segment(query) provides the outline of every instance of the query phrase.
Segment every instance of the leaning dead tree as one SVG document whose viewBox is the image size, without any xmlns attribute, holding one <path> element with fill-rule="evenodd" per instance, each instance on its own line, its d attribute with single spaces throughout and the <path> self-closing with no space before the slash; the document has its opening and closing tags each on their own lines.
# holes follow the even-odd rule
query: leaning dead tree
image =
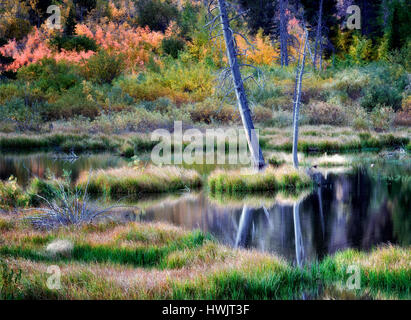
<svg viewBox="0 0 411 320">
<path fill-rule="evenodd" d="M 209 21 L 207 25 L 210 32 L 210 38 L 213 39 L 223 36 L 225 43 L 227 56 L 229 63 L 229 67 L 222 71 L 220 78 L 220 83 L 223 87 L 229 77 L 231 80 L 230 87 L 227 91 L 226 96 L 231 92 L 235 92 L 236 98 L 250 151 L 254 167 L 259 170 L 265 168 L 265 162 L 254 126 L 246 92 L 244 86 L 244 81 L 253 78 L 253 75 L 243 79 L 240 68 L 243 67 L 255 67 L 251 65 L 239 62 L 239 58 L 246 56 L 246 52 L 239 49 L 237 45 L 236 37 L 241 37 L 249 46 L 253 47 L 246 37 L 240 33 L 233 30 L 230 25 L 231 21 L 242 16 L 244 12 L 237 15 L 229 19 L 228 10 L 228 4 L 223 0 L 210 0 L 208 7 Z M 216 30 L 218 35 L 214 35 Z"/>
<path fill-rule="evenodd" d="M 294 97 L 293 120 L 293 163 L 295 168 L 298 169 L 299 164 L 298 159 L 298 146 L 299 124 L 299 113 L 301 101 L 302 83 L 305 66 L 305 63 L 307 51 L 307 47 L 309 46 L 308 33 L 307 29 L 305 29 L 305 36 L 302 53 L 300 48 L 298 63 L 296 70 L 296 76 L 294 93 Z"/>
</svg>

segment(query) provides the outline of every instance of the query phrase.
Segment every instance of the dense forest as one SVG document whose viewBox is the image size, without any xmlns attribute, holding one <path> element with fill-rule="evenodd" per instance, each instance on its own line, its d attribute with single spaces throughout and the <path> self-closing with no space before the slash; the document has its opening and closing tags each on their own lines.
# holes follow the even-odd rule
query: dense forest
<svg viewBox="0 0 411 320">
<path fill-rule="evenodd" d="M 207 1 L 160 0 L 122 1 L 82 0 L 74 1 L 14 1 L 2 0 L 0 8 L 0 68 L 1 72 L 0 93 L 0 132 L 27 131 L 46 131 L 64 121 L 64 128 L 75 131 L 117 133 L 145 131 L 149 128 L 167 127 L 172 120 L 178 119 L 188 123 L 227 124 L 239 122 L 239 116 L 233 102 L 216 80 L 227 63 L 223 42 L 210 36 L 207 27 Z M 256 0 L 228 1 L 232 27 L 243 36 L 236 38 L 238 47 L 246 53 L 240 59 L 243 63 L 259 67 L 243 70 L 259 80 L 247 82 L 246 88 L 255 122 L 273 126 L 292 125 L 292 111 L 295 71 L 304 38 L 304 30 L 308 32 L 310 54 L 307 58 L 306 74 L 303 81 L 302 92 L 301 124 L 351 125 L 359 129 L 389 130 L 393 125 L 409 125 L 411 120 L 410 72 L 411 68 L 411 2 L 404 0 L 353 1 L 349 0 Z M 349 28 L 347 22 L 355 12 L 346 9 L 357 4 L 361 12 L 354 22 L 361 29 Z M 46 10 L 52 5 L 57 5 L 61 16 L 59 29 L 53 16 L 56 12 Z"/>
</svg>

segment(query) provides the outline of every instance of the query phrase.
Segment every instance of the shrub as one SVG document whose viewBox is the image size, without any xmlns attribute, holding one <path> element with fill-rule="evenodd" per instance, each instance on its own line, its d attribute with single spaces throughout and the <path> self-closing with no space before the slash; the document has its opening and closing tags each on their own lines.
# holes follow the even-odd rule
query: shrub
<svg viewBox="0 0 411 320">
<path fill-rule="evenodd" d="M 331 104 L 324 102 L 314 102 L 316 103 L 311 103 L 308 107 L 306 111 L 306 115 L 310 124 L 318 125 L 319 124 L 342 125 L 347 124 L 347 116 L 343 109 L 336 105 Z"/>
<path fill-rule="evenodd" d="M 355 109 L 354 109 L 352 121 L 352 125 L 355 130 L 368 130 L 370 126 L 369 116 L 365 109 L 359 107 Z"/>
<path fill-rule="evenodd" d="M 34 31 L 21 41 L 17 42 L 16 40 L 9 41 L 6 45 L 0 47 L 0 54 L 4 56 L 11 56 L 14 60 L 12 63 L 6 66 L 6 71 L 15 71 L 22 66 L 31 64 L 46 58 L 53 58 L 57 61 L 63 60 L 80 64 L 95 53 L 92 51 L 83 51 L 79 52 L 62 50 L 61 52 L 52 52 L 47 43 L 47 35 L 42 32 L 38 29 L 34 27 Z"/>
<path fill-rule="evenodd" d="M 376 131 L 384 131 L 388 130 L 392 126 L 395 116 L 395 114 L 391 107 L 380 107 L 378 108 L 374 108 L 374 109 L 370 114 L 370 120 L 373 127 Z"/>
<path fill-rule="evenodd" d="M 103 132 L 108 134 L 113 133 L 136 132 L 146 132 L 149 130 L 154 130 L 161 127 L 165 127 L 168 128 L 171 121 L 168 117 L 156 112 L 148 112 L 146 109 L 138 108 L 130 112 L 126 111 L 120 112 L 110 115 L 103 114 L 95 118 L 90 124 L 90 130 L 97 132 Z"/>
<path fill-rule="evenodd" d="M 84 72 L 87 78 L 88 79 L 96 82 L 101 84 L 104 83 L 110 83 L 123 72 L 125 66 L 122 55 L 112 55 L 102 50 L 97 54 L 90 58 L 87 63 L 84 67 Z"/>
<path fill-rule="evenodd" d="M 192 122 L 203 122 L 209 124 L 215 121 L 226 124 L 231 123 L 239 119 L 239 114 L 234 107 L 225 104 L 221 105 L 219 102 L 212 99 L 206 99 L 208 100 L 191 105 L 189 112 Z"/>
<path fill-rule="evenodd" d="M 17 96 L 21 93 L 22 89 L 22 88 L 17 85 L 19 84 L 12 82 L 8 82 L 10 83 L 0 83 L 0 104 L 2 104 L 16 96 Z"/>
<path fill-rule="evenodd" d="M 138 24 L 144 27 L 147 26 L 152 30 L 165 32 L 171 21 L 176 21 L 178 17 L 178 10 L 176 6 L 169 1 L 151 0 L 141 0 L 136 3 L 138 14 L 137 20 Z"/>
<path fill-rule="evenodd" d="M 177 38 L 172 37 L 170 38 L 164 38 L 162 41 L 161 47 L 164 53 L 171 56 L 175 59 L 179 57 L 178 56 L 179 52 L 183 50 L 185 48 L 185 44 L 184 40 Z"/>
<path fill-rule="evenodd" d="M 3 106 L 0 106 L 0 120 L 14 122 L 16 125 L 18 130 L 23 131 L 30 130 L 39 131 L 41 123 L 42 123 L 41 112 L 44 109 L 45 105 L 35 102 L 28 104 L 24 99 L 20 98 L 13 98 L 5 103 Z"/>
<path fill-rule="evenodd" d="M 22 39 L 28 35 L 32 28 L 29 21 L 19 18 L 15 18 L 10 20 L 9 19 L 8 23 L 2 25 L 0 29 L 0 34 L 3 34 L 3 37 L 10 40 L 14 39 L 18 41 L 22 40 Z"/>
<path fill-rule="evenodd" d="M 213 75 L 209 67 L 201 62 L 195 65 L 182 63 L 178 60 L 173 60 L 172 63 L 167 63 L 161 70 L 161 72 L 146 71 L 145 73 L 141 73 L 138 77 L 134 76 L 126 77 L 118 81 L 119 85 L 125 93 L 138 100 L 143 101 L 152 101 L 156 100 L 160 97 L 167 97 L 177 103 L 202 101 L 214 93 Z"/>
<path fill-rule="evenodd" d="M 268 159 L 268 163 L 274 167 L 279 167 L 283 165 L 284 163 L 285 165 L 285 160 L 276 158 L 277 157 L 273 156 L 272 157 Z"/>
<path fill-rule="evenodd" d="M 259 106 L 257 106 L 253 108 L 252 112 L 253 114 L 253 118 L 255 122 L 265 122 L 270 121 L 273 117 L 273 113 L 271 109 L 266 108 Z"/>
<path fill-rule="evenodd" d="M 80 82 L 81 78 L 80 79 L 79 71 L 76 67 L 65 62 L 57 62 L 53 59 L 44 59 L 37 62 L 23 67 L 18 70 L 17 75 L 18 79 L 24 81 L 32 82 L 35 88 L 39 88 L 42 92 L 49 93 L 53 90 L 59 92 L 67 90 L 73 87 Z"/>
<path fill-rule="evenodd" d="M 55 102 L 48 105 L 48 107 L 43 110 L 42 113 L 45 119 L 49 120 L 64 119 L 72 118 L 75 116 L 83 116 L 89 118 L 93 118 L 100 114 L 101 110 L 96 102 L 87 98 L 84 94 L 80 86 L 77 86 L 70 89 L 59 97 Z"/>
<path fill-rule="evenodd" d="M 392 86 L 388 83 L 378 84 L 373 83 L 365 89 L 365 94 L 360 103 L 362 107 L 371 112 L 375 107 L 382 106 L 387 106 L 391 107 L 395 110 L 398 110 L 401 106 L 402 100 L 402 96 L 401 91 L 397 88 Z"/>
<path fill-rule="evenodd" d="M 293 116 L 292 112 L 286 111 L 279 109 L 281 110 L 273 111 L 272 118 L 272 119 L 266 122 L 266 125 L 280 128 L 283 127 L 291 126 L 293 123 Z M 302 120 L 300 123 L 301 124 Z"/>
<path fill-rule="evenodd" d="M 24 192 L 22 188 L 17 184 L 17 180 L 15 177 L 11 176 L 8 180 L 4 182 L 0 180 L 0 208 L 5 209 L 9 209 L 19 207 L 26 207 L 29 202 L 29 198 Z"/>
<path fill-rule="evenodd" d="M 95 40 L 98 45 L 104 50 L 111 54 L 115 53 L 123 55 L 127 68 L 134 69 L 140 69 L 143 65 L 149 61 L 152 54 L 157 52 L 162 40 L 166 35 L 160 32 L 153 32 L 148 27 L 144 28 L 138 27 L 139 28 L 131 27 L 128 23 L 117 24 L 110 22 L 106 24 L 94 24 L 89 26 L 82 24 L 77 24 L 76 29 L 76 33 Z"/>
<path fill-rule="evenodd" d="M 351 99 L 355 100 L 362 96 L 364 88 L 368 86 L 370 79 L 369 74 L 365 73 L 359 69 L 349 68 L 336 73 L 334 76 L 334 81 L 330 85 L 326 86 L 333 91 L 340 95 L 346 95 Z"/>
<path fill-rule="evenodd" d="M 40 207 L 42 208 L 35 209 L 39 211 L 43 214 L 32 216 L 27 218 L 35 227 L 48 229 L 62 226 L 77 225 L 88 223 L 92 223 L 96 218 L 109 212 L 113 207 L 102 209 L 95 206 L 91 201 L 87 193 L 88 189 L 88 180 L 83 191 L 76 187 L 74 190 L 67 188 L 67 184 L 71 182 L 69 181 L 62 182 L 55 180 L 56 185 L 53 199 L 49 201 L 45 201 L 46 208 Z M 50 249 L 48 245 L 47 252 Z"/>
<path fill-rule="evenodd" d="M 407 126 L 411 126 L 411 96 L 407 96 L 403 101 L 402 106 L 402 110 L 398 112 L 397 113 L 394 122 L 397 125 Z"/>
<path fill-rule="evenodd" d="M 84 51 L 97 51 L 97 45 L 95 40 L 82 35 L 78 36 L 57 35 L 51 39 L 49 43 L 51 47 L 53 47 L 60 51 L 63 49 L 69 51 L 75 51 L 79 52 Z"/>
</svg>

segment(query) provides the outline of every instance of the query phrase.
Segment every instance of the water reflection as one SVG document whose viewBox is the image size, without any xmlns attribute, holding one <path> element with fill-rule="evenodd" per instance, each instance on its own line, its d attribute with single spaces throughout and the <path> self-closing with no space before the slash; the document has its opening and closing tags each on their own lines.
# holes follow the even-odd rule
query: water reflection
<svg viewBox="0 0 411 320">
<path fill-rule="evenodd" d="M 7 180 L 11 175 L 15 176 L 20 184 L 25 185 L 34 175 L 44 179 L 49 171 L 58 177 L 63 174 L 63 170 L 70 171 L 73 181 L 78 178 L 81 171 L 92 169 L 101 169 L 126 165 L 126 161 L 122 158 L 108 153 L 91 154 L 87 155 L 83 154 L 73 161 L 74 159 L 60 157 L 57 159 L 55 154 L 45 153 L 14 154 L 10 153 L 0 154 L 0 180 Z"/>
<path fill-rule="evenodd" d="M 127 221 L 139 220 L 144 221 L 163 221 L 190 229 L 199 229 L 212 234 L 223 243 L 235 247 L 253 248 L 263 251 L 276 253 L 299 265 L 312 260 L 320 259 L 326 255 L 349 247 L 367 250 L 382 243 L 393 243 L 405 246 L 411 245 L 411 161 L 392 162 L 386 161 L 378 161 L 374 158 L 367 161 L 362 160 L 363 165 L 356 169 L 343 168 L 339 171 L 334 168 L 324 171 L 325 176 L 324 183 L 315 190 L 298 198 L 286 196 L 272 195 L 256 196 L 248 195 L 236 200 L 210 198 L 207 194 L 167 195 L 158 200 L 154 197 L 138 201 L 136 205 L 144 214 L 130 210 L 118 214 L 118 218 Z M 15 154 L 0 154 L 0 179 L 6 179 L 11 175 L 15 175 L 20 183 L 25 184 L 34 175 L 44 178 L 48 170 L 59 176 L 66 170 L 71 171 L 73 180 L 84 170 L 123 166 L 128 163 L 122 158 L 109 154 L 83 155 L 73 163 L 62 159 L 53 159 L 51 154 L 40 153 L 27 155 Z"/>
<path fill-rule="evenodd" d="M 205 194 L 186 196 L 182 199 L 173 203 L 163 202 L 148 209 L 138 219 L 142 221 L 164 221 L 190 229 L 198 228 L 213 235 L 222 242 L 233 247 L 255 248 L 262 251 L 273 252 L 282 256 L 298 265 L 302 265 L 307 261 L 312 261 L 346 248 L 355 248 L 367 250 L 379 244 L 392 243 L 407 246 L 410 242 L 410 229 L 411 222 L 410 185 L 399 186 L 379 180 L 375 180 L 366 170 L 358 169 L 351 172 L 340 174 L 328 174 L 322 187 L 305 196 L 295 199 L 275 199 L 269 207 L 262 205 L 240 203 L 236 205 L 216 202 Z"/>
</svg>

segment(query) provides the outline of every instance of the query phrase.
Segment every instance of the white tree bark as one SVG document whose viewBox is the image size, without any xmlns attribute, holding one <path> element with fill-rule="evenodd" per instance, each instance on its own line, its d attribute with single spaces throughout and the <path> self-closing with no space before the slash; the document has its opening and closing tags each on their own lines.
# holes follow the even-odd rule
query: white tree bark
<svg viewBox="0 0 411 320">
<path fill-rule="evenodd" d="M 305 257 L 303 240 L 302 236 L 300 218 L 300 214 L 299 210 L 300 206 L 300 201 L 294 202 L 293 209 L 294 231 L 295 239 L 295 244 L 296 258 L 298 267 L 302 267 L 303 263 Z"/>
<path fill-rule="evenodd" d="M 265 167 L 265 161 L 259 144 L 258 137 L 255 131 L 244 85 L 237 57 L 237 49 L 233 31 L 230 26 L 225 0 L 218 0 L 220 12 L 220 20 L 222 25 L 224 37 L 227 49 L 227 54 L 234 84 L 235 91 L 242 121 L 245 131 L 248 144 L 251 154 L 253 163 L 256 169 L 260 170 Z"/>
</svg>

